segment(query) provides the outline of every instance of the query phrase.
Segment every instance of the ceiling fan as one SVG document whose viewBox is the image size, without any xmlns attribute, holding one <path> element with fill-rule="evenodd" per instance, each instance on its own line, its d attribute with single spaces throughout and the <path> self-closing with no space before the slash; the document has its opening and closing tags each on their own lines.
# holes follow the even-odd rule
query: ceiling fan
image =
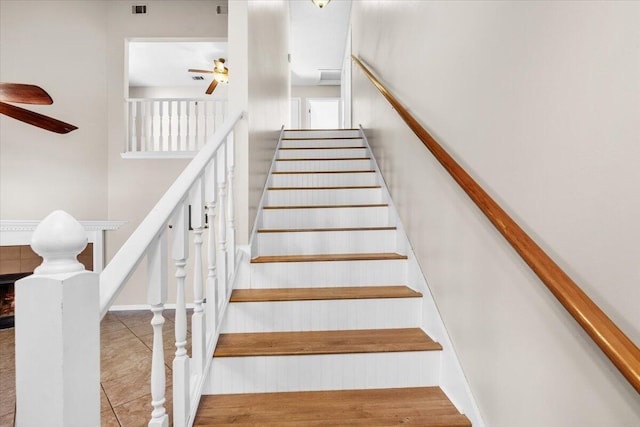
<svg viewBox="0 0 640 427">
<path fill-rule="evenodd" d="M 206 91 L 206 94 L 212 94 L 219 82 L 220 83 L 228 83 L 228 68 L 224 66 L 225 60 L 224 58 L 219 58 L 218 60 L 214 60 L 214 70 L 191 69 L 187 70 L 190 72 L 197 73 L 214 74 L 213 79 Z"/>
<path fill-rule="evenodd" d="M 75 126 L 41 114 L 6 103 L 6 102 L 27 104 L 48 105 L 52 104 L 53 100 L 46 91 L 35 85 L 15 83 L 0 83 L 0 114 L 4 114 L 10 117 L 55 133 L 65 134 L 78 128 Z"/>
</svg>

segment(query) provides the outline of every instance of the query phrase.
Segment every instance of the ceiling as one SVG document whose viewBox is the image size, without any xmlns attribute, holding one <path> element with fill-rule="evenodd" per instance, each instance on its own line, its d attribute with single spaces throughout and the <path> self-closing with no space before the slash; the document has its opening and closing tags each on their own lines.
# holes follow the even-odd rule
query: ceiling
<svg viewBox="0 0 640 427">
<path fill-rule="evenodd" d="M 129 87 L 145 87 L 186 86 L 207 87 L 211 79 L 211 75 L 203 74 L 205 81 L 193 80 L 193 76 L 200 75 L 186 72 L 190 68 L 213 70 L 214 65 L 213 61 L 219 57 L 227 58 L 227 42 L 199 41 L 190 41 L 186 42 L 178 41 L 167 42 L 145 41 L 131 41 L 129 45 Z"/>
<path fill-rule="evenodd" d="M 290 27 L 291 81 L 292 85 L 314 85 L 339 84 L 350 19 L 351 0 L 334 0 L 323 9 L 319 9 L 309 0 L 290 0 Z M 186 72 L 190 68 L 213 70 L 213 60 L 220 57 L 227 58 L 227 42 L 215 41 L 150 41 L 130 41 L 129 46 L 129 86 L 135 87 L 166 86 L 184 86 L 207 87 L 210 75 L 204 74 L 205 82 L 192 79 L 196 74 Z M 226 64 L 232 71 L 232 64 Z"/>
<path fill-rule="evenodd" d="M 310 0 L 292 0 L 290 4 L 290 17 L 291 21 L 290 34 L 292 85 L 340 84 L 339 79 L 339 74 L 342 68 L 350 18 L 351 0 L 334 0 L 322 9 L 317 8 Z M 321 70 L 334 70 L 334 72 L 325 73 L 325 75 L 338 74 L 338 81 L 321 81 Z"/>
</svg>

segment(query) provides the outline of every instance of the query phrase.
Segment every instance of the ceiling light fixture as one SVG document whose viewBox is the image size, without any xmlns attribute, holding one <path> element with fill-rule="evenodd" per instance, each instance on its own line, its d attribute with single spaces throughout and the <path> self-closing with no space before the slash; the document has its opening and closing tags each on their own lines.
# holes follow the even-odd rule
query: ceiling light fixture
<svg viewBox="0 0 640 427">
<path fill-rule="evenodd" d="M 311 0 L 314 5 L 321 9 L 325 7 L 326 5 L 330 3 L 331 0 Z"/>
<path fill-rule="evenodd" d="M 224 66 L 225 60 L 222 58 L 218 58 L 220 59 L 214 61 L 215 67 L 213 72 L 215 80 L 220 83 L 228 83 L 228 69 Z"/>
</svg>

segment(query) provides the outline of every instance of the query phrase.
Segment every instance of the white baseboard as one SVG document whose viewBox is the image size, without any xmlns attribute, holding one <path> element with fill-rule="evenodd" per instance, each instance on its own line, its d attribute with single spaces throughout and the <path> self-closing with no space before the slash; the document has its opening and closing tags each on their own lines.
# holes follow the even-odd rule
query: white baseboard
<svg viewBox="0 0 640 427">
<path fill-rule="evenodd" d="M 127 311 L 131 311 L 150 310 L 151 305 L 145 304 L 133 304 L 129 305 L 112 305 L 108 312 Z M 173 303 L 169 303 L 164 306 L 165 309 L 175 309 L 177 304 Z M 195 308 L 193 303 L 186 304 L 187 309 L 191 309 Z"/>
</svg>

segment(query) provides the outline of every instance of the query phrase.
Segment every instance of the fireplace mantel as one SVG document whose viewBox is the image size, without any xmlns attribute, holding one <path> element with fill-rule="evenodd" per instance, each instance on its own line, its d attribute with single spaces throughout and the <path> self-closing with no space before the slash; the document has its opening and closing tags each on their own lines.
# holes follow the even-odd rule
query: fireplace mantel
<svg viewBox="0 0 640 427">
<path fill-rule="evenodd" d="M 93 263 L 94 271 L 100 273 L 104 266 L 104 231 L 116 230 L 127 221 L 78 221 L 85 229 L 87 233 L 88 242 L 93 244 Z M 0 246 L 30 245 L 33 232 L 39 223 L 39 220 L 0 220 Z"/>
</svg>

